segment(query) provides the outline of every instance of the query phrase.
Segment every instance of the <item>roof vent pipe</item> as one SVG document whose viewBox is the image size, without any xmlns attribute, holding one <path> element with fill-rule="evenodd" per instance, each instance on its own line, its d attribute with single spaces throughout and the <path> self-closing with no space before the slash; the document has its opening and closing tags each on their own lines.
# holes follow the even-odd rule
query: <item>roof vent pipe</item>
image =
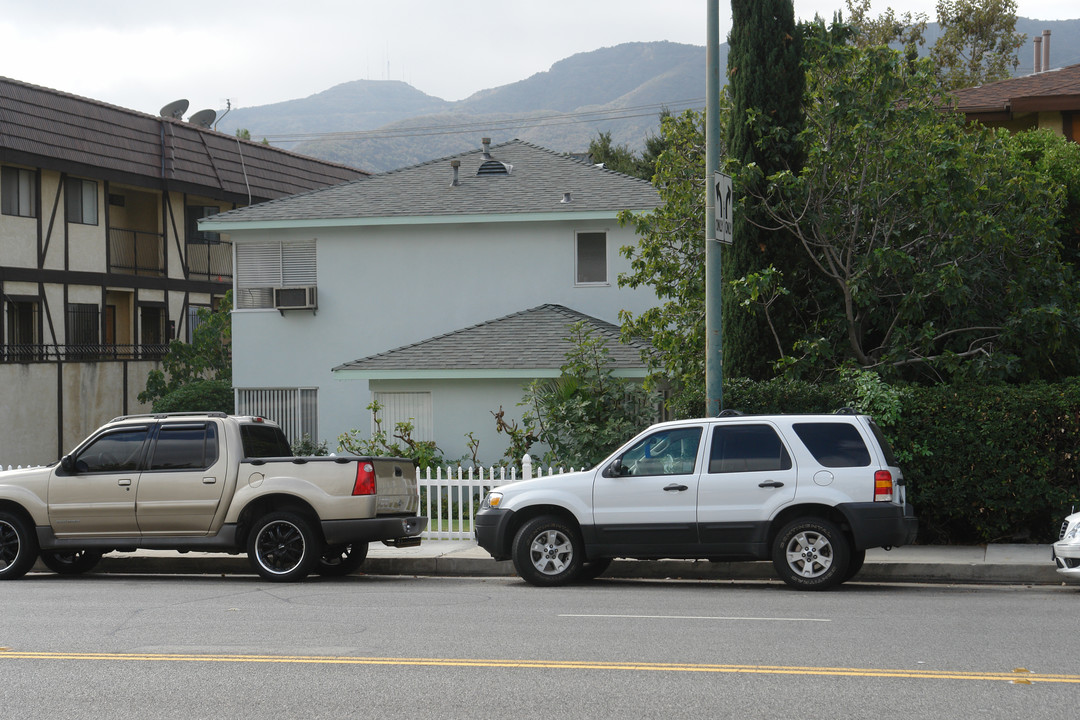
<svg viewBox="0 0 1080 720">
<path fill-rule="evenodd" d="M 452 160 L 450 164 L 453 170 L 453 178 L 451 186 L 456 187 L 460 185 L 459 180 L 459 169 L 461 164 L 460 160 Z"/>
<path fill-rule="evenodd" d="M 1036 36 L 1033 40 L 1034 48 L 1033 70 L 1035 74 L 1042 73 L 1042 50 L 1041 52 L 1042 39 L 1040 36 Z"/>
<path fill-rule="evenodd" d="M 572 197 L 570 192 L 564 192 L 563 197 L 560 203 L 564 204 L 568 204 L 572 202 Z"/>
<path fill-rule="evenodd" d="M 490 150 L 490 145 L 491 139 L 487 137 L 482 138 L 483 153 L 484 159 L 491 159 Z"/>
<path fill-rule="evenodd" d="M 1042 69 L 1044 72 L 1050 70 L 1050 39 L 1051 31 L 1047 29 L 1042 32 Z"/>
</svg>

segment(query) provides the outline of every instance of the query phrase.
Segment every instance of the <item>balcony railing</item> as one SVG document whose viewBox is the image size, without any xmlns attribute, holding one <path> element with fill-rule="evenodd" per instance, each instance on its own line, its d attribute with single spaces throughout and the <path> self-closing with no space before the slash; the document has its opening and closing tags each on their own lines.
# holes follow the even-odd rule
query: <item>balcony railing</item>
<svg viewBox="0 0 1080 720">
<path fill-rule="evenodd" d="M 169 344 L 119 345 L 108 344 L 92 345 L 5 344 L 0 346 L 0 363 L 59 362 L 57 361 L 76 362 L 117 360 L 161 360 L 168 352 Z"/>
<path fill-rule="evenodd" d="M 110 272 L 133 275 L 165 277 L 165 250 L 163 234 L 137 230 L 118 228 L 109 228 Z"/>
</svg>

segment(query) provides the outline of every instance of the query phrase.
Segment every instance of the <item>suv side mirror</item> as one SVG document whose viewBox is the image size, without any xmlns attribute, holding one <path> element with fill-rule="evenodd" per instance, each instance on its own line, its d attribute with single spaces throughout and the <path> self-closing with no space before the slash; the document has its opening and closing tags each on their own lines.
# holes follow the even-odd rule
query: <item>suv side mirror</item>
<svg viewBox="0 0 1080 720">
<path fill-rule="evenodd" d="M 617 458 L 609 465 L 604 474 L 607 477 L 620 477 L 624 474 L 621 458 Z"/>
<path fill-rule="evenodd" d="M 61 458 L 60 464 L 64 471 L 69 473 L 76 474 L 76 464 L 74 458 L 70 455 L 66 455 Z"/>
</svg>

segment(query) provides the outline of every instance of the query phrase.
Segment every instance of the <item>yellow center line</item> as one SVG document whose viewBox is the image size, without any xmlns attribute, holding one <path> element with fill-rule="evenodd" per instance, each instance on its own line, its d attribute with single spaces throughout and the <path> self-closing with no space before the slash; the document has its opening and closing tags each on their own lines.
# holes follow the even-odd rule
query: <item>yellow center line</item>
<svg viewBox="0 0 1080 720">
<path fill-rule="evenodd" d="M 191 662 L 406 666 L 621 671 L 833 676 L 850 677 L 989 681 L 1080 684 L 1080 675 L 1051 674 L 1047 675 L 1024 671 L 996 672 L 792 666 L 630 662 L 428 658 L 402 658 L 338 656 L 135 653 L 85 653 L 0 650 L 0 660 Z"/>
</svg>

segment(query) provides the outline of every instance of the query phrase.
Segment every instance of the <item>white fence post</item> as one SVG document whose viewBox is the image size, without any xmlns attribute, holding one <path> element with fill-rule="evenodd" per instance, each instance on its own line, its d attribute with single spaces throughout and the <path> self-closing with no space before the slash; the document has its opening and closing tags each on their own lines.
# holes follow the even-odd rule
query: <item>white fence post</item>
<svg viewBox="0 0 1080 720">
<path fill-rule="evenodd" d="M 530 455 L 526 453 L 522 459 L 522 480 L 529 480 L 533 478 L 532 469 L 532 459 Z"/>
</svg>

